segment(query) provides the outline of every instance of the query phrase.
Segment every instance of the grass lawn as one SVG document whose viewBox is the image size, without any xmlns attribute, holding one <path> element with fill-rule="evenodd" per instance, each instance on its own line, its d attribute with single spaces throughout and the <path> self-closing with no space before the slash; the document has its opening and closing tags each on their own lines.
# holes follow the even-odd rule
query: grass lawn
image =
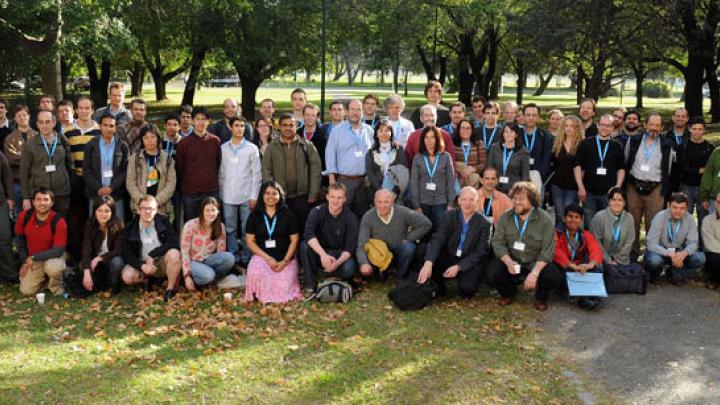
<svg viewBox="0 0 720 405">
<path fill-rule="evenodd" d="M 492 297 L 467 301 L 444 299 L 421 311 L 406 314 L 392 307 L 386 296 L 389 287 L 374 284 L 348 305 L 296 304 L 285 306 L 245 305 L 239 301 L 227 306 L 217 291 L 204 291 L 201 296 L 181 293 L 171 305 L 165 305 L 158 295 L 126 291 L 117 296 L 71 300 L 49 297 L 44 307 L 7 286 L 0 286 L 0 403 L 110 403 L 185 402 L 202 403 L 450 403 L 580 403 L 575 386 L 560 374 L 567 366 L 556 362 L 542 345 L 543 331 L 535 324 L 538 314 L 527 302 L 500 309 Z"/>
</svg>

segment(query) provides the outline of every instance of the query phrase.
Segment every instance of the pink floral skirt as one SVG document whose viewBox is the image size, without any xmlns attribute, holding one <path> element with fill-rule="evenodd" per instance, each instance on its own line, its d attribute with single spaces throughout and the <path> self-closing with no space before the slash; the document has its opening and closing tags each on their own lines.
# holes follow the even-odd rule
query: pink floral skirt
<svg viewBox="0 0 720 405">
<path fill-rule="evenodd" d="M 246 301 L 252 301 L 256 299 L 263 304 L 268 303 L 285 303 L 293 300 L 302 298 L 298 276 L 299 272 L 299 268 L 297 259 L 293 259 L 281 272 L 274 272 L 264 259 L 254 254 L 250 261 L 247 270 L 245 297 Z"/>
</svg>

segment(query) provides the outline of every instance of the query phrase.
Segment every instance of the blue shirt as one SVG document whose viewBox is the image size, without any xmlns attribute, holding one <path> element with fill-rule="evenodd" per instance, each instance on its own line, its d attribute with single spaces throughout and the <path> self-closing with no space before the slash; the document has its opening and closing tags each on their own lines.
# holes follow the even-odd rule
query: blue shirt
<svg viewBox="0 0 720 405">
<path fill-rule="evenodd" d="M 101 183 L 103 187 L 107 187 L 111 184 L 112 176 L 108 176 L 104 175 L 112 173 L 113 167 L 113 160 L 116 141 L 114 136 L 110 144 L 106 144 L 103 138 L 99 139 L 99 143 L 101 158 Z"/>
<path fill-rule="evenodd" d="M 366 175 L 365 156 L 374 144 L 373 130 L 369 125 L 362 123 L 359 131 L 354 131 L 349 122 L 345 122 L 333 128 L 327 143 L 325 153 L 327 173 L 334 174 L 339 174 L 351 176 Z"/>
</svg>

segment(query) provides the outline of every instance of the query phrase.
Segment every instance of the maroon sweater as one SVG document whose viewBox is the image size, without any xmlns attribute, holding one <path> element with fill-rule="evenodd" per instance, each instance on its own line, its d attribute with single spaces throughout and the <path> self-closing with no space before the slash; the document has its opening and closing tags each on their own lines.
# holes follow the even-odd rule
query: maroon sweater
<svg viewBox="0 0 720 405">
<path fill-rule="evenodd" d="M 207 132 L 204 137 L 200 138 L 194 131 L 191 135 L 185 137 L 177 145 L 175 161 L 176 172 L 179 179 L 180 191 L 184 194 L 192 194 L 216 192 L 219 190 L 218 174 L 221 162 L 221 154 L 220 141 L 218 137 Z"/>
</svg>

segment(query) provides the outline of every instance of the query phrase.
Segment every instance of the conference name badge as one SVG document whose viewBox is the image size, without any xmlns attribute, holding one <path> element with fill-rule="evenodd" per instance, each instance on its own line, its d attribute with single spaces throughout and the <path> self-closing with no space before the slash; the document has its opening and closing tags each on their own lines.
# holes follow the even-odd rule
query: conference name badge
<svg viewBox="0 0 720 405">
<path fill-rule="evenodd" d="M 436 191 L 436 184 L 434 183 L 426 183 L 426 190 L 431 191 Z"/>
<path fill-rule="evenodd" d="M 56 166 L 54 164 L 50 164 L 45 166 L 45 170 L 47 173 L 51 173 L 56 171 Z"/>
<path fill-rule="evenodd" d="M 513 245 L 513 249 L 519 251 L 524 251 L 526 246 L 525 243 L 524 243 L 520 241 L 515 241 Z"/>
<path fill-rule="evenodd" d="M 502 176 L 499 178 L 499 182 L 503 184 L 508 184 L 509 182 L 509 178 L 506 176 Z"/>
<path fill-rule="evenodd" d="M 276 248 L 276 241 L 274 240 L 268 240 L 265 242 L 265 246 L 267 249 L 271 249 Z"/>
<path fill-rule="evenodd" d="M 607 169 L 602 167 L 596 169 L 598 170 L 596 171 L 597 175 L 599 175 L 603 176 L 607 175 Z"/>
</svg>

